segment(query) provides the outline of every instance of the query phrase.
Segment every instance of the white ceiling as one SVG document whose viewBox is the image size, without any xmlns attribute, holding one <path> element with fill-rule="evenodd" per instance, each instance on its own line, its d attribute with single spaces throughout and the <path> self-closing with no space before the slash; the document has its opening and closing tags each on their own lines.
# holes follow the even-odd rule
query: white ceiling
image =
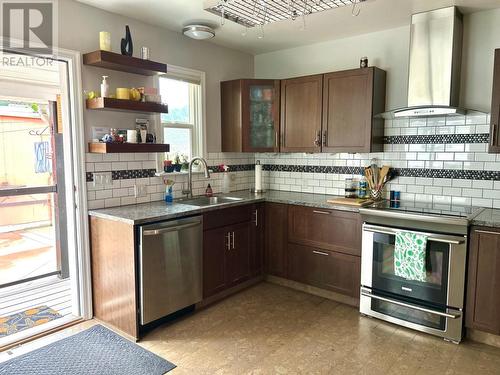
<svg viewBox="0 0 500 375">
<path fill-rule="evenodd" d="M 301 19 L 273 23 L 265 26 L 265 38 L 259 39 L 260 32 L 257 28 L 249 29 L 246 35 L 242 35 L 245 29 L 241 26 L 227 20 L 222 27 L 218 17 L 204 10 L 204 0 L 150 0 L 146 1 L 130 0 L 77 0 L 89 5 L 179 32 L 184 25 L 195 22 L 209 24 L 216 28 L 216 36 L 210 42 L 247 52 L 253 54 L 257 54 L 309 44 L 334 39 L 341 38 L 408 25 L 412 13 L 434 9 L 452 5 L 458 5 L 464 14 L 489 9 L 500 8 L 500 0 L 371 0 L 361 5 L 361 14 L 357 17 L 353 17 L 351 7 L 345 7 L 310 15 L 306 19 L 306 30 L 301 30 L 302 23 Z"/>
</svg>

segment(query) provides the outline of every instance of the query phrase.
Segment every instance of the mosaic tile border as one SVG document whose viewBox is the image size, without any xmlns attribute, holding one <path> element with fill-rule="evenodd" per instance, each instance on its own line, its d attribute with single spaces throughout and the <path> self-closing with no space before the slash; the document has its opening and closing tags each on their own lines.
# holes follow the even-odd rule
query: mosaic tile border
<svg viewBox="0 0 500 375">
<path fill-rule="evenodd" d="M 390 136 L 386 136 L 382 139 L 384 144 L 468 144 L 489 143 L 490 134 L 486 133 L 480 134 L 449 134 L 427 135 L 410 135 Z"/>
<path fill-rule="evenodd" d="M 112 180 L 117 180 L 130 179 L 141 178 L 154 177 L 157 169 L 137 169 L 135 170 L 125 170 L 111 171 L 112 175 Z M 238 165 L 229 165 L 230 171 L 234 172 L 248 171 L 256 169 L 254 164 L 240 164 Z M 212 173 L 220 173 L 224 170 L 219 166 L 208 166 Z M 86 172 L 86 182 L 93 182 L 93 176 L 94 172 Z M 102 173 L 107 171 L 97 172 L 98 173 Z"/>
<path fill-rule="evenodd" d="M 436 169 L 396 168 L 395 171 L 396 176 L 409 177 L 438 178 L 464 179 L 471 180 L 500 180 L 500 171 L 472 170 L 437 169 Z M 340 174 L 347 174 L 362 175 L 363 167 L 331 166 L 320 166 L 298 165 L 264 165 L 263 168 L 266 171 L 289 172 L 317 173 Z"/>
</svg>

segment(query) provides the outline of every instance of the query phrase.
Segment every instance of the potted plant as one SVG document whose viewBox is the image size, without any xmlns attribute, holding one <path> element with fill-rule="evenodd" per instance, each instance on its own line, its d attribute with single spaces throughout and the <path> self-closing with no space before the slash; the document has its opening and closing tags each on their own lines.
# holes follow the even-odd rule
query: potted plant
<svg viewBox="0 0 500 375">
<path fill-rule="evenodd" d="M 181 159 L 179 155 L 180 154 L 176 154 L 173 164 L 175 172 L 180 172 L 182 167 Z"/>
<path fill-rule="evenodd" d="M 188 157 L 185 155 L 181 155 L 181 162 L 182 164 L 181 171 L 185 171 L 187 172 L 189 168 L 189 164 Z"/>
<path fill-rule="evenodd" d="M 171 160 L 166 159 L 165 161 L 164 159 L 164 172 L 169 173 L 170 173 L 174 172 L 174 167 Z"/>
</svg>

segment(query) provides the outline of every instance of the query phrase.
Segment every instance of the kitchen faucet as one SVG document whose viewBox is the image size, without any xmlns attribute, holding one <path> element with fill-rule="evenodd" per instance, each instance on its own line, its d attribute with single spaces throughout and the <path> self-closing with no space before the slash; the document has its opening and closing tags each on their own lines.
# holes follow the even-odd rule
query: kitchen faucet
<svg viewBox="0 0 500 375">
<path fill-rule="evenodd" d="M 182 194 L 186 194 L 187 198 L 191 198 L 193 197 L 192 190 L 192 168 L 194 161 L 198 161 L 202 163 L 205 169 L 205 173 L 204 174 L 205 178 L 210 178 L 210 174 L 207 163 L 205 159 L 201 157 L 193 157 L 191 161 L 189 162 L 188 173 L 188 188 L 182 190 Z"/>
</svg>

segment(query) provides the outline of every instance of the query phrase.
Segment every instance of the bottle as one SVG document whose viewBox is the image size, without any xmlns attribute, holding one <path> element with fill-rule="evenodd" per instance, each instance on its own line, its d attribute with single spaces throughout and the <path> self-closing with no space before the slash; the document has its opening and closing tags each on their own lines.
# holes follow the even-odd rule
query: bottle
<svg viewBox="0 0 500 375">
<path fill-rule="evenodd" d="M 358 197 L 363 199 L 367 198 L 368 194 L 368 186 L 366 178 L 363 176 L 359 182 Z"/>
<path fill-rule="evenodd" d="M 171 186 L 167 186 L 166 191 L 165 197 L 165 201 L 167 205 L 171 205 L 173 202 L 173 186 L 169 185 Z"/>
<path fill-rule="evenodd" d="M 106 79 L 109 77 L 107 76 L 102 76 L 103 78 L 103 80 L 101 84 L 101 97 L 108 97 L 109 93 L 109 86 Z"/>
<path fill-rule="evenodd" d="M 205 196 L 208 197 L 212 197 L 213 195 L 213 191 L 210 184 L 208 184 L 208 185 L 205 192 Z"/>
</svg>

